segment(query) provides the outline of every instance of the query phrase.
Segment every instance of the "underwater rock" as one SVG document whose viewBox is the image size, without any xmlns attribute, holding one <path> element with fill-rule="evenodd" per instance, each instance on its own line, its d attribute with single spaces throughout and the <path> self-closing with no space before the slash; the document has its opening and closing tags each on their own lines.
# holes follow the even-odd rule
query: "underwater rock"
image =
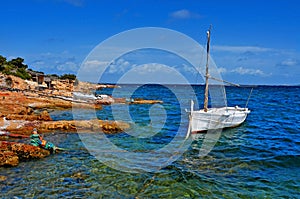
<svg viewBox="0 0 300 199">
<path fill-rule="evenodd" d="M 7 180 L 7 177 L 5 176 L 1 176 L 0 174 L 0 182 L 3 181 Z"/>
</svg>

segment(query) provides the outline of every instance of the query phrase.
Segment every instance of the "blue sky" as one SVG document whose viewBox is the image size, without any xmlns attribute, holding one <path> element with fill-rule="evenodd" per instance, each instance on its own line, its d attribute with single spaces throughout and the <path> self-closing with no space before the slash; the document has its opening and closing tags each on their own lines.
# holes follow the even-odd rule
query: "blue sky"
<svg viewBox="0 0 300 199">
<path fill-rule="evenodd" d="M 291 85 L 300 84 L 300 5 L 297 1 L 287 0 L 261 1 L 256 0 L 248 1 L 231 0 L 223 1 L 189 1 L 175 0 L 169 1 L 131 0 L 27 0 L 1 1 L 1 11 L 0 54 L 10 59 L 18 56 L 23 57 L 30 68 L 48 73 L 76 73 L 81 64 L 90 51 L 101 42 L 114 35 L 130 29 L 144 27 L 161 27 L 171 29 L 185 34 L 203 45 L 205 44 L 205 33 L 211 23 L 213 25 L 211 45 L 211 54 L 223 78 L 229 81 L 245 84 L 286 84 Z"/>
</svg>

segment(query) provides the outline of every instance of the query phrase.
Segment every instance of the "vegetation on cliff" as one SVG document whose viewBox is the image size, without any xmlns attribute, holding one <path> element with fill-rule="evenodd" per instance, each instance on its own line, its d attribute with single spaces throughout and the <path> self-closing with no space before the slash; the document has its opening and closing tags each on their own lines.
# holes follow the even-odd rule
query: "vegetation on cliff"
<svg viewBox="0 0 300 199">
<path fill-rule="evenodd" d="M 1 55 L 0 56 L 0 72 L 7 75 L 13 75 L 21 78 L 25 80 L 29 80 L 32 79 L 31 73 L 37 73 L 44 74 L 44 72 L 37 71 L 31 70 L 33 69 L 28 69 L 28 64 L 27 66 L 24 62 L 24 59 L 20 57 L 14 58 L 8 61 L 7 58 Z M 50 76 L 54 77 L 58 79 L 67 79 L 74 80 L 76 79 L 76 75 L 72 74 L 64 74 L 60 76 L 55 74 L 52 74 L 48 76 Z"/>
<path fill-rule="evenodd" d="M 19 57 L 14 59 L 12 59 L 9 61 L 4 57 L 0 55 L 0 72 L 7 75 L 13 75 L 21 78 L 26 80 L 31 79 L 31 76 L 27 71 L 28 66 L 22 62 L 24 62 L 24 59 Z"/>
</svg>

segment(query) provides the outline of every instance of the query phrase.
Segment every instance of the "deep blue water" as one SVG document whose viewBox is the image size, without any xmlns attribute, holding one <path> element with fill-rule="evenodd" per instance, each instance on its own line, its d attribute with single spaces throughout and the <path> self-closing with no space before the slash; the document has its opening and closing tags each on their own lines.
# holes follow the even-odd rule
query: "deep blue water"
<svg viewBox="0 0 300 199">
<path fill-rule="evenodd" d="M 5 180 L 0 181 L 1 198 L 136 198 L 299 198 L 300 186 L 300 87 L 276 86 L 259 86 L 254 88 L 248 106 L 251 111 L 245 123 L 236 128 L 223 130 L 220 137 L 209 153 L 205 156 L 199 156 L 199 151 L 206 138 L 207 134 L 200 134 L 187 146 L 182 155 L 174 155 L 172 161 L 163 166 L 157 165 L 169 157 L 169 153 L 165 151 L 160 153 L 159 160 L 153 159 L 152 166 L 158 170 L 151 172 L 143 172 L 137 173 L 125 172 L 112 165 L 105 164 L 95 158 L 83 143 L 79 134 L 73 133 L 60 133 L 46 134 L 45 138 L 62 147 L 70 149 L 69 151 L 52 155 L 44 159 L 25 162 L 14 168 L 0 168 L 0 176 L 6 176 Z M 165 102 L 160 105 L 122 105 L 104 106 L 102 110 L 96 112 L 88 110 L 76 110 L 72 115 L 72 110 L 51 112 L 52 118 L 56 120 L 73 118 L 80 119 L 96 118 L 105 119 L 122 119 L 136 125 L 126 133 L 106 136 L 109 141 L 119 148 L 136 155 L 136 165 L 125 161 L 120 165 L 125 168 L 140 172 L 140 168 L 148 168 L 147 159 L 141 160 L 144 154 L 152 154 L 156 151 L 166 146 L 172 146 L 184 139 L 187 126 L 187 115 L 184 110 L 190 107 L 189 99 L 192 95 L 186 86 L 150 86 L 142 87 L 125 85 L 121 88 L 115 89 L 112 95 L 121 97 L 125 96 L 136 98 L 159 99 Z M 245 87 L 238 88 L 232 87 L 226 87 L 228 105 L 234 105 L 245 106 L 251 88 Z M 198 102 L 202 106 L 203 86 L 196 86 L 196 90 Z M 102 93 L 109 93 L 113 90 L 103 90 Z M 170 149 L 177 151 L 175 147 Z M 144 161 L 144 165 L 139 162 Z"/>
</svg>

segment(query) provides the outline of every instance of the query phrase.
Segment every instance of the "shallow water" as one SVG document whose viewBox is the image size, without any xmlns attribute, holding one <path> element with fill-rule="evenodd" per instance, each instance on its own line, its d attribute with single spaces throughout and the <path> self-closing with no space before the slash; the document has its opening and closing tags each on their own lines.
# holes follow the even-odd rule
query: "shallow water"
<svg viewBox="0 0 300 199">
<path fill-rule="evenodd" d="M 299 198 L 300 186 L 300 131 L 299 116 L 300 110 L 299 87 L 263 87 L 255 87 L 248 105 L 252 111 L 244 124 L 237 128 L 224 130 L 210 153 L 204 157 L 199 155 L 199 151 L 205 138 L 206 134 L 199 134 L 183 154 L 177 157 L 175 161 L 155 172 L 130 173 L 114 169 L 98 160 L 89 152 L 77 133 L 58 133 L 45 135 L 45 139 L 53 142 L 61 147 L 68 148 L 68 151 L 55 154 L 41 160 L 22 162 L 19 166 L 11 168 L 0 168 L 0 175 L 7 177 L 0 182 L 1 198 L 135 198 L 276 198 Z M 154 132 L 158 131 L 157 133 L 147 137 L 147 133 L 143 134 L 138 134 L 138 138 L 125 133 L 107 136 L 110 141 L 120 148 L 134 153 L 138 152 L 147 153 L 157 150 L 172 143 L 179 130 L 179 138 L 183 138 L 187 124 L 184 108 L 189 108 L 188 95 L 185 95 L 186 89 L 180 85 L 175 88 L 182 97 L 178 100 L 174 97 L 169 97 L 168 90 L 157 86 L 148 87 L 144 92 L 135 92 L 136 96 L 142 97 L 151 95 L 153 99 L 161 97 L 165 102 L 162 106 L 136 105 L 128 107 L 122 105 L 106 106 L 103 110 L 95 112 L 85 111 L 76 112 L 76 117 L 81 117 L 85 119 L 97 117 L 103 119 L 112 119 L 111 109 L 122 112 L 129 110 L 130 119 L 138 124 L 130 133 L 145 131 L 151 123 Z M 229 105 L 245 105 L 251 88 L 236 88 L 230 87 L 226 88 Z M 73 119 L 72 111 L 51 112 L 53 119 Z M 125 94 L 127 88 L 123 87 L 118 91 L 120 95 Z M 184 128 L 180 128 L 180 117 Z M 123 166 L 129 168 L 134 165 L 129 164 Z M 153 164 L 161 163 L 153 161 Z M 197 86 L 199 90 L 204 89 Z M 161 127 L 160 121 L 164 123 Z"/>
</svg>

